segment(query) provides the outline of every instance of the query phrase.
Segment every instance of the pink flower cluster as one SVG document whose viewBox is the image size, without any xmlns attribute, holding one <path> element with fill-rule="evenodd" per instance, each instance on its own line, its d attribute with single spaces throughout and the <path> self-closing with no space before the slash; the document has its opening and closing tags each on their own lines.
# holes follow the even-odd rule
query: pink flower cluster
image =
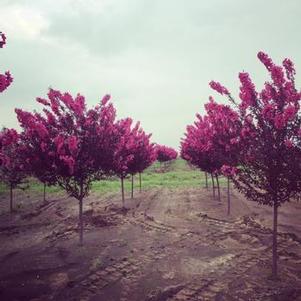
<svg viewBox="0 0 301 301">
<path fill-rule="evenodd" d="M 3 129 L 0 133 L 0 171 L 1 181 L 14 188 L 21 183 L 26 176 L 26 168 L 23 155 L 23 146 L 20 142 L 20 137 L 18 133 L 13 129 Z"/>
<path fill-rule="evenodd" d="M 290 59 L 286 58 L 285 60 L 284 58 L 283 64 L 282 62 L 284 69 L 285 67 L 286 73 L 286 75 L 289 80 L 294 80 L 294 77 L 296 73 L 293 62 Z"/>
<path fill-rule="evenodd" d="M 155 144 L 150 142 L 151 134 L 146 134 L 142 128 L 140 127 L 140 123 L 138 122 L 131 132 L 132 139 L 131 146 L 131 152 L 133 156 L 127 167 L 130 174 L 142 173 L 145 169 L 151 165 L 156 159 Z"/>
<path fill-rule="evenodd" d="M 14 129 L 8 129 L 4 128 L 0 133 L 0 143 L 1 147 L 9 145 L 16 142 L 18 140 L 19 136 L 16 130 Z"/>
<path fill-rule="evenodd" d="M 9 71 L 5 72 L 5 74 L 0 74 L 0 93 L 1 93 L 9 87 L 13 80 L 13 79 Z"/>
<path fill-rule="evenodd" d="M 117 136 L 118 141 L 117 144 L 117 148 L 114 155 L 113 162 L 113 171 L 118 177 L 123 178 L 128 174 L 128 165 L 133 158 L 132 147 L 133 149 L 133 142 L 134 136 L 133 138 L 131 127 L 133 122 L 131 118 L 120 119 L 116 124 Z"/>
<path fill-rule="evenodd" d="M 240 105 L 241 109 L 245 110 L 249 107 L 254 105 L 256 103 L 257 93 L 255 90 L 255 86 L 252 82 L 247 72 L 242 72 L 240 73 L 239 74 L 239 79 L 241 84 L 240 88 L 240 92 L 239 96 L 242 101 Z"/>
<path fill-rule="evenodd" d="M 232 177 L 236 176 L 239 171 L 238 168 L 231 166 L 227 165 L 223 165 L 220 170 L 223 175 L 227 177 Z"/>
<path fill-rule="evenodd" d="M 235 165 L 237 160 L 236 155 L 239 149 L 240 140 L 238 135 L 240 130 L 238 114 L 228 106 L 217 104 L 210 96 L 210 101 L 204 106 L 207 114 L 203 117 L 197 114 L 197 120 L 194 124 L 187 127 L 187 131 L 184 138 L 181 143 L 181 157 L 188 161 L 191 164 L 206 172 L 214 174 L 221 173 L 222 166 Z"/>
<path fill-rule="evenodd" d="M 9 71 L 7 71 L 3 74 L 0 74 L 0 93 L 1 93 L 9 87 L 13 80 L 13 79 Z M 0 48 L 4 48 L 3 47 L 6 43 L 6 37 L 4 33 L 0 32 Z"/>
<path fill-rule="evenodd" d="M 228 88 L 226 88 L 219 83 L 220 82 L 211 81 L 209 84 L 212 89 L 216 91 L 220 94 L 223 95 L 223 94 L 228 95 L 230 95 L 229 91 L 226 89 Z"/>
<path fill-rule="evenodd" d="M 19 139 L 19 136 L 15 129 L 7 129 L 5 128 L 1 130 L 0 135 L 0 167 L 3 166 L 8 166 L 8 165 L 10 161 L 9 152 L 8 154 L 7 149 L 11 149 L 11 145 L 13 145 L 17 143 Z"/>
<path fill-rule="evenodd" d="M 6 43 L 6 38 L 5 34 L 0 31 L 0 48 L 4 48 L 3 47 Z"/>
<path fill-rule="evenodd" d="M 156 155 L 156 159 L 160 162 L 165 162 L 169 161 L 174 160 L 177 158 L 177 151 L 170 147 L 168 147 L 164 145 L 156 145 L 155 149 Z"/>
<path fill-rule="evenodd" d="M 120 119 L 116 124 L 116 127 L 118 135 L 118 139 L 117 148 L 114 155 L 113 166 L 113 170 L 116 175 L 121 178 L 125 177 L 129 174 L 135 174 L 142 171 L 146 168 L 152 164 L 155 159 L 154 144 L 150 143 L 150 139 L 151 135 L 147 135 L 140 126 L 139 122 L 136 123 L 134 127 L 132 126 L 133 122 L 131 118 Z"/>
</svg>

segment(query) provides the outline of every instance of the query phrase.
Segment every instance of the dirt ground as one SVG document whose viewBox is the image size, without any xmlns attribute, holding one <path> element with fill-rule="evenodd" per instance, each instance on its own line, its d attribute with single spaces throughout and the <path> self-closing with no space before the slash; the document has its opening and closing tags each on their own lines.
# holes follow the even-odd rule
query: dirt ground
<svg viewBox="0 0 301 301">
<path fill-rule="evenodd" d="M 300 220 L 301 204 L 292 202 L 280 208 L 279 219 L 279 281 L 270 280 L 271 266 L 271 209 L 246 201 L 235 192 L 232 196 L 232 214 L 227 218 L 226 211 L 226 191 L 222 191 L 222 204 L 212 198 L 210 190 L 186 188 L 176 189 L 159 188 L 136 194 L 133 200 L 128 198 L 126 202 L 127 212 L 120 209 L 121 203 L 119 194 L 112 194 L 100 199 L 93 194 L 85 200 L 85 221 L 84 246 L 79 248 L 77 226 L 78 203 L 73 198 L 49 196 L 49 200 L 45 203 L 27 198 L 21 194 L 15 202 L 23 205 L 11 216 L 7 212 L 7 200 L 1 200 L 0 231 L 0 300 L 6 301 L 15 300 L 75 300 L 108 301 L 119 300 L 142 301 L 200 300 L 233 301 L 261 300 L 266 301 L 282 301 L 301 300 L 301 224 Z"/>
</svg>

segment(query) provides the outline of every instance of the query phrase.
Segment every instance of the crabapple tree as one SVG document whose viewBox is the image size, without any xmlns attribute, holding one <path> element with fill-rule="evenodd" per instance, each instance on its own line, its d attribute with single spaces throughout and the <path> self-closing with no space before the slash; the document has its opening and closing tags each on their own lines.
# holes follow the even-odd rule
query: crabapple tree
<svg viewBox="0 0 301 301">
<path fill-rule="evenodd" d="M 222 165 L 221 157 L 214 147 L 213 142 L 213 136 L 214 132 L 212 131 L 209 117 L 207 115 L 203 117 L 198 114 L 196 115 L 197 119 L 193 125 L 187 126 L 185 136 L 181 143 L 181 157 L 204 172 L 211 174 L 212 182 L 212 186 L 213 196 L 215 199 L 215 193 L 214 176 L 218 181 L 218 172 Z"/>
<path fill-rule="evenodd" d="M 262 91 L 257 91 L 248 73 L 244 72 L 239 73 L 240 87 L 239 102 L 235 100 L 227 89 L 217 82 L 210 82 L 211 87 L 219 93 L 228 97 L 229 101 L 233 104 L 241 122 L 241 128 L 240 133 L 237 137 L 240 148 L 237 171 L 231 173 L 235 187 L 246 196 L 249 200 L 273 207 L 273 261 L 272 268 L 273 276 L 277 278 L 277 224 L 278 208 L 284 203 L 292 199 L 300 200 L 301 190 L 301 132 L 300 128 L 301 122 L 300 108 L 301 92 L 295 87 L 295 69 L 291 60 L 286 58 L 281 65 L 276 65 L 266 53 L 259 52 L 258 57 L 267 70 L 271 79 L 265 83 Z M 225 166 L 229 171 L 233 166 Z"/>
<path fill-rule="evenodd" d="M 124 209 L 125 207 L 124 180 L 127 176 L 129 174 L 129 170 L 128 166 L 129 162 L 133 159 L 134 138 L 131 127 L 132 123 L 132 118 L 126 118 L 124 119 L 118 120 L 115 126 L 117 133 L 117 147 L 114 154 L 113 162 L 112 167 L 113 165 L 113 171 L 116 176 L 120 178 L 121 182 L 122 203 Z"/>
<path fill-rule="evenodd" d="M 132 134 L 134 138 L 133 143 L 132 151 L 133 157 L 131 161 L 129 162 L 128 167 L 129 172 L 132 178 L 132 182 L 131 197 L 133 198 L 134 189 L 133 188 L 133 176 L 138 173 L 139 175 L 139 188 L 141 193 L 141 175 L 143 171 L 147 168 L 156 160 L 155 147 L 154 143 L 150 143 L 151 134 L 146 134 L 143 129 L 136 126 L 133 131 Z"/>
<path fill-rule="evenodd" d="M 0 175 L 0 179 L 9 187 L 10 191 L 10 212 L 13 213 L 13 190 L 23 184 L 25 179 L 27 175 L 25 164 L 22 156 L 25 148 L 26 148 L 22 143 L 18 134 L 14 129 L 8 129 L 4 128 L 0 133 L 1 156 Z"/>
<path fill-rule="evenodd" d="M 216 172 L 216 176 L 218 187 L 219 200 L 220 198 L 220 192 L 218 178 L 218 174 L 223 174 L 228 178 L 227 185 L 227 194 L 228 206 L 227 213 L 230 214 L 230 177 L 235 170 L 238 160 L 238 156 L 240 149 L 239 141 L 238 137 L 241 129 L 241 123 L 238 114 L 233 109 L 228 106 L 216 103 L 211 96 L 210 101 L 204 106 L 207 114 L 211 133 L 209 136 L 210 140 L 210 148 L 215 157 L 221 165 Z"/>
<path fill-rule="evenodd" d="M 159 145 L 157 144 L 155 148 L 156 154 L 156 160 L 160 163 L 160 167 L 163 162 L 165 164 L 174 160 L 177 158 L 177 151 L 170 147 L 168 147 L 164 145 Z"/>
<path fill-rule="evenodd" d="M 56 90 L 50 89 L 48 95 L 48 99 L 37 98 L 37 101 L 43 105 L 43 113 L 35 113 L 26 112 L 20 109 L 16 109 L 18 119 L 23 131 L 22 135 L 25 142 L 26 146 L 32 150 L 32 155 L 29 160 L 34 169 L 39 168 L 44 168 L 43 175 L 50 175 L 71 196 L 79 201 L 79 239 L 81 246 L 83 242 L 83 200 L 88 195 L 93 181 L 98 180 L 111 172 L 112 168 L 113 157 L 116 147 L 116 140 L 117 131 L 115 125 L 116 112 L 113 106 L 110 102 L 109 104 L 110 96 L 107 95 L 102 99 L 100 104 L 90 109 L 86 109 L 86 102 L 84 96 L 79 94 L 73 98 L 69 93 L 62 93 Z M 43 165 L 41 160 L 42 155 L 48 163 Z M 38 164 L 34 165 L 33 160 L 37 160 Z M 44 154 L 39 156 L 39 151 Z"/>
</svg>

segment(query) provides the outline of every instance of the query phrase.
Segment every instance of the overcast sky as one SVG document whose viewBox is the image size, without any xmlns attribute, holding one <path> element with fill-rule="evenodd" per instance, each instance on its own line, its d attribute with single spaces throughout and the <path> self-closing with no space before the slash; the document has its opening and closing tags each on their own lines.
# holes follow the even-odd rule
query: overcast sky
<svg viewBox="0 0 301 301">
<path fill-rule="evenodd" d="M 276 62 L 280 63 L 284 57 L 289 57 L 295 62 L 297 70 L 301 70 L 301 38 L 300 34 L 301 22 L 301 0 L 206 0 L 27 0 L 0 0 L 0 30 L 7 34 L 7 46 L 0 50 L 0 72 L 10 70 L 14 78 L 12 86 L 0 95 L 0 124 L 9 127 L 16 127 L 17 123 L 14 111 L 15 107 L 32 110 L 38 107 L 34 100 L 38 96 L 45 96 L 49 87 L 73 93 L 79 92 L 85 96 L 89 106 L 95 105 L 105 93 L 111 93 L 119 118 L 128 116 L 141 121 L 144 130 L 153 133 L 153 141 L 177 148 L 187 124 L 192 123 L 196 112 L 203 112 L 203 106 L 212 94 L 220 103 L 225 101 L 208 88 L 208 82 L 213 79 L 218 80 L 227 86 L 237 96 L 238 84 L 237 75 L 240 70 L 249 71 L 259 90 L 267 78 L 267 73 L 255 56 L 259 50 L 267 51 Z M 297 76 L 297 82 L 300 87 L 300 72 Z"/>
</svg>

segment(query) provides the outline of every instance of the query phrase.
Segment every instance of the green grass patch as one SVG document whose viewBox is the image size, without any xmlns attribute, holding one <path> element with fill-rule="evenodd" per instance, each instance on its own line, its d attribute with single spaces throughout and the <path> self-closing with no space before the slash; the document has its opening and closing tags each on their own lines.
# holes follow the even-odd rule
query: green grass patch
<svg viewBox="0 0 301 301">
<path fill-rule="evenodd" d="M 25 183 L 21 185 L 22 189 L 29 193 L 35 193 L 42 194 L 44 190 L 44 185 L 36 179 L 34 178 L 28 178 Z M 63 191 L 63 189 L 61 187 L 57 186 L 47 186 L 46 189 L 47 193 L 58 193 Z M 9 193 L 9 187 L 2 182 L 0 182 L 0 195 L 6 194 Z"/>
<path fill-rule="evenodd" d="M 148 189 L 164 187 L 168 188 L 189 187 L 193 188 L 205 186 L 205 177 L 204 173 L 190 167 L 188 165 L 183 159 L 178 159 L 166 165 L 156 162 L 142 174 L 142 185 L 143 189 Z M 121 188 L 120 179 L 116 178 L 94 182 L 92 186 L 92 192 L 96 192 L 102 194 L 120 191 Z M 28 193 L 36 193 L 40 194 L 43 193 L 44 185 L 34 178 L 30 178 L 28 181 Z M 47 187 L 47 193 L 58 193 L 64 191 L 58 186 Z M 129 176 L 124 182 L 126 191 L 131 190 L 131 180 Z M 8 188 L 2 183 L 0 183 L 0 194 L 8 193 Z M 138 189 L 139 185 L 139 179 L 138 175 L 135 175 L 134 180 L 135 189 Z M 220 180 L 220 186 L 226 186 L 226 180 L 221 177 Z M 211 184 L 211 178 L 208 176 L 208 183 Z"/>
</svg>

